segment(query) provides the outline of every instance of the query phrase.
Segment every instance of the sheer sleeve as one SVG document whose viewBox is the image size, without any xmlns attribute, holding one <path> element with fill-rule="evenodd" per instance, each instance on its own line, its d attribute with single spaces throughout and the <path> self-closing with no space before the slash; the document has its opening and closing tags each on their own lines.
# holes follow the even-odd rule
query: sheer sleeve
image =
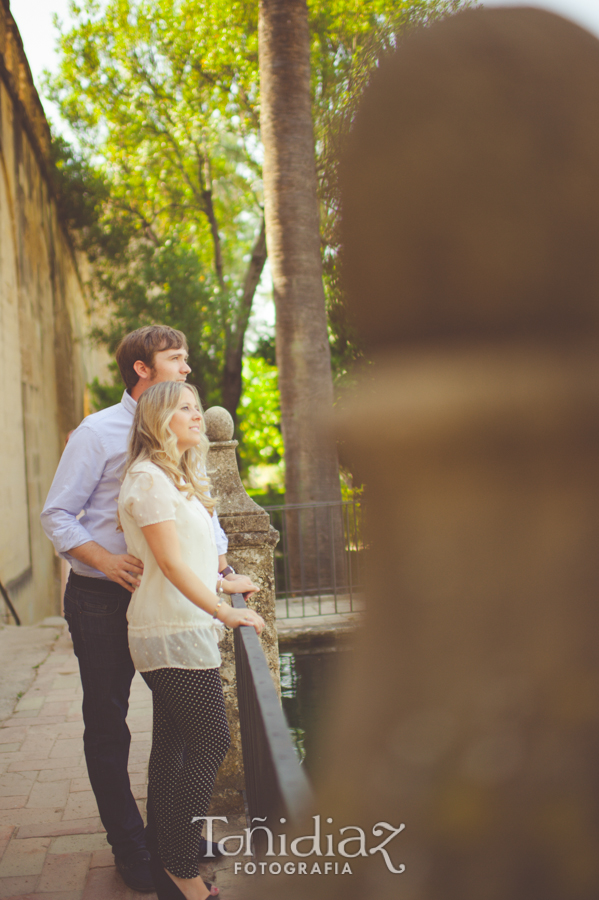
<svg viewBox="0 0 599 900">
<path fill-rule="evenodd" d="M 140 528 L 163 521 L 176 520 L 175 511 L 179 501 L 176 488 L 169 481 L 167 477 L 157 470 L 156 474 L 146 471 L 130 471 L 130 488 L 125 499 L 124 507 Z"/>
</svg>

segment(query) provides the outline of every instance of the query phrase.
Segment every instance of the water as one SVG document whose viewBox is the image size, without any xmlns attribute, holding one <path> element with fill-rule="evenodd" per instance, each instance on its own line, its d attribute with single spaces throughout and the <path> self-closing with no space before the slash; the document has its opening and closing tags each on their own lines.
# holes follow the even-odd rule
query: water
<svg viewBox="0 0 599 900">
<path fill-rule="evenodd" d="M 349 650 L 338 645 L 319 646 L 312 648 L 301 646 L 280 653 L 280 667 L 282 703 L 289 725 L 291 734 L 301 761 L 312 775 L 320 759 L 318 743 L 321 724 L 326 713 L 329 697 L 334 688 L 339 664 Z"/>
</svg>

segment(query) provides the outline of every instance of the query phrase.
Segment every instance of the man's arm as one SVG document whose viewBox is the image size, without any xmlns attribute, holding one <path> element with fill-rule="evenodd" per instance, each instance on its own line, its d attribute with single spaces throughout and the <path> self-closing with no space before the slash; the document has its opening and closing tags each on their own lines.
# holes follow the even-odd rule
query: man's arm
<svg viewBox="0 0 599 900">
<path fill-rule="evenodd" d="M 79 521 L 77 517 L 85 507 L 102 477 L 106 461 L 106 455 L 102 445 L 89 430 L 80 426 L 72 435 L 67 444 L 60 460 L 40 517 L 45 533 L 54 545 L 59 555 L 68 558 L 69 551 L 92 540 L 91 535 Z"/>
<path fill-rule="evenodd" d="M 214 510 L 212 514 L 212 522 L 218 556 L 218 566 L 219 572 L 222 572 L 227 566 L 226 554 L 228 549 L 228 540 L 226 535 L 220 524 L 216 511 Z"/>
<path fill-rule="evenodd" d="M 79 560 L 92 568 L 99 570 L 111 580 L 133 592 L 140 583 L 139 579 L 143 573 L 143 565 L 140 560 L 128 554 L 113 554 L 94 541 L 90 541 L 78 547 L 69 549 L 69 555 Z"/>
<path fill-rule="evenodd" d="M 106 575 L 110 579 L 131 590 L 137 585 L 136 575 L 143 570 L 140 561 L 126 554 L 113 554 L 94 541 L 90 534 L 77 517 L 84 508 L 101 480 L 106 463 L 106 453 L 97 435 L 88 428 L 80 427 L 73 433 L 63 453 L 41 515 L 41 521 L 45 532 L 63 558 L 75 558 Z"/>
</svg>

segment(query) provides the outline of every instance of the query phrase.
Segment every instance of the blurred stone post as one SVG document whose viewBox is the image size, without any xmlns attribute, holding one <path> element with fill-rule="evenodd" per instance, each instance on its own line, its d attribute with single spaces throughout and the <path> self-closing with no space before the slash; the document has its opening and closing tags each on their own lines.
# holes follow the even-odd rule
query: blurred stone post
<svg viewBox="0 0 599 900">
<path fill-rule="evenodd" d="M 469 9 L 407 36 L 372 77 L 353 125 L 340 172 L 344 276 L 353 324 L 373 363 L 337 416 L 337 433 L 366 489 L 366 539 L 370 548 L 365 617 L 331 710 L 315 788 L 323 835 L 330 831 L 339 870 L 296 874 L 260 879 L 262 898 L 329 900 L 595 900 L 599 895 L 599 240 L 599 40 L 570 22 L 541 9 Z"/>
<path fill-rule="evenodd" d="M 228 538 L 229 544 L 227 560 L 238 573 L 248 575 L 261 590 L 247 601 L 265 619 L 266 627 L 260 639 L 277 689 L 280 693 L 278 642 L 276 623 L 274 573 L 274 550 L 279 538 L 278 532 L 271 526 L 269 515 L 248 496 L 240 479 L 235 451 L 238 443 L 233 437 L 234 426 L 230 414 L 223 407 L 212 407 L 205 412 L 207 433 L 211 443 L 207 466 L 220 523 Z M 230 750 L 218 774 L 212 801 L 212 814 L 243 812 L 241 792 L 245 786 L 237 697 L 233 631 L 228 629 L 220 645 L 222 659 L 221 674 L 232 741 Z"/>
</svg>

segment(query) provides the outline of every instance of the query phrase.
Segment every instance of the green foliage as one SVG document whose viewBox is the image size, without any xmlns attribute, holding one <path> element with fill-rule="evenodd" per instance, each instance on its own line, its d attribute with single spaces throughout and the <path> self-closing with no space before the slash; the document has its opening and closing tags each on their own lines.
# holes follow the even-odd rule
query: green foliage
<svg viewBox="0 0 599 900">
<path fill-rule="evenodd" d="M 342 467 L 340 469 L 340 482 L 342 501 L 359 501 L 363 498 L 364 492 L 364 485 L 355 486 L 353 476 L 349 470 Z"/>
<path fill-rule="evenodd" d="M 219 401 L 227 373 L 239 365 L 254 289 L 247 281 L 248 266 L 262 221 L 260 168 L 257 158 L 258 137 L 257 23 L 253 5 L 232 0 L 83 0 L 70 6 L 72 21 L 60 36 L 61 65 L 57 77 L 47 79 L 47 91 L 76 135 L 79 149 L 63 163 L 66 221 L 75 228 L 83 228 L 82 243 L 94 264 L 96 302 L 110 304 L 116 313 L 109 327 L 98 330 L 96 336 L 112 347 L 130 327 L 155 321 L 177 325 L 189 336 L 194 371 L 206 402 Z M 87 182 L 80 187 L 78 179 L 84 168 Z M 66 150 L 56 141 L 57 154 Z"/>
<path fill-rule="evenodd" d="M 94 331 L 94 336 L 106 343 L 112 353 L 124 334 L 141 326 L 158 322 L 180 329 L 186 334 L 189 346 L 189 364 L 192 370 L 189 381 L 197 385 L 204 406 L 210 406 L 220 402 L 219 378 L 224 352 L 224 325 L 222 321 L 222 310 L 198 259 L 192 249 L 182 242 L 174 243 L 167 240 L 157 247 L 146 244 L 131 249 L 128 262 L 121 271 L 115 272 L 111 266 L 99 266 L 99 277 L 102 288 L 112 299 L 112 314 L 107 325 Z"/>
<path fill-rule="evenodd" d="M 188 335 L 193 378 L 206 405 L 220 403 L 226 359 L 242 348 L 251 302 L 244 293 L 249 261 L 262 218 L 262 200 L 257 29 L 258 4 L 237 0 L 82 0 L 71 4 L 71 22 L 60 36 L 61 66 L 57 76 L 47 81 L 47 90 L 78 138 L 77 151 L 59 138 L 54 142 L 59 200 L 64 221 L 79 232 L 79 239 L 93 263 L 96 301 L 112 309 L 110 321 L 95 333 L 111 350 L 126 331 L 151 322 L 165 322 L 183 330 Z M 333 364 L 338 382 L 347 383 L 363 351 L 347 314 L 341 280 L 337 162 L 363 92 L 384 54 L 393 49 L 411 27 L 425 25 L 471 4 L 468 0 L 308 0 L 312 45 L 312 81 L 317 160 L 320 185 L 324 273 Z M 281 466 L 282 451 L 273 341 L 266 340 L 244 365 L 240 455 L 245 472 L 259 465 Z M 95 404 L 107 402 L 120 387 L 92 385 Z"/>
<path fill-rule="evenodd" d="M 100 383 L 96 376 L 88 386 L 94 411 L 98 411 L 114 405 L 120 402 L 124 390 L 124 386 L 116 362 L 112 362 L 110 366 L 112 374 L 112 383 Z"/>
<path fill-rule="evenodd" d="M 266 361 L 270 366 L 275 367 L 276 365 L 276 352 L 274 335 L 270 335 L 268 336 L 261 336 L 257 343 L 256 348 L 251 355 L 254 357 L 259 357 Z"/>
<path fill-rule="evenodd" d="M 280 406 L 277 369 L 261 356 L 252 356 L 244 360 L 243 369 L 243 390 L 241 402 L 240 427 L 241 436 L 239 453 L 243 466 L 246 471 L 253 466 L 278 464 L 282 460 L 284 452 L 280 423 Z"/>
<path fill-rule="evenodd" d="M 76 134 L 83 152 L 98 162 L 110 180 L 112 209 L 132 215 L 140 234 L 151 241 L 176 231 L 189 241 L 206 267 L 213 266 L 221 293 L 228 293 L 231 304 L 244 272 L 243 257 L 250 248 L 261 212 L 254 182 L 261 175 L 253 153 L 258 126 L 257 103 L 257 47 L 256 26 L 250 4 L 201 0 L 109 0 L 106 4 L 85 0 L 71 8 L 74 25 L 60 37 L 61 63 L 59 74 L 48 82 L 48 91 Z M 216 260 L 214 222 L 220 234 L 222 260 Z"/>
<path fill-rule="evenodd" d="M 81 154 L 77 152 L 61 135 L 53 135 L 51 145 L 52 161 L 54 165 L 53 176 L 57 208 L 61 220 L 70 230 L 81 231 L 92 228 L 98 222 L 103 204 L 107 199 L 109 191 L 107 183 L 99 171 L 93 168 Z"/>
<path fill-rule="evenodd" d="M 124 387 L 117 374 L 114 383 L 100 383 L 97 377 L 88 385 L 90 391 L 93 408 L 93 411 L 98 411 L 109 407 L 115 405 L 120 402 L 123 394 Z M 116 378 L 119 379 L 117 383 Z"/>
<path fill-rule="evenodd" d="M 213 290 L 214 277 L 204 269 L 192 247 L 182 239 L 147 242 L 138 238 L 135 224 L 127 214 L 106 216 L 102 210 L 108 195 L 106 181 L 61 138 L 54 138 L 53 145 L 56 167 L 55 183 L 58 205 L 64 221 L 75 229 L 79 245 L 86 250 L 93 263 L 96 295 L 110 298 L 110 315 L 103 326 L 94 329 L 91 336 L 104 343 L 112 353 L 125 333 L 141 326 L 158 322 L 181 329 L 188 337 L 192 375 L 189 379 L 198 386 L 204 403 L 209 406 L 220 402 L 220 377 L 225 351 L 225 325 L 218 293 Z M 96 380 L 90 386 L 96 410 L 119 401 L 123 388 L 117 366 L 113 365 L 113 383 L 101 384 Z"/>
</svg>

